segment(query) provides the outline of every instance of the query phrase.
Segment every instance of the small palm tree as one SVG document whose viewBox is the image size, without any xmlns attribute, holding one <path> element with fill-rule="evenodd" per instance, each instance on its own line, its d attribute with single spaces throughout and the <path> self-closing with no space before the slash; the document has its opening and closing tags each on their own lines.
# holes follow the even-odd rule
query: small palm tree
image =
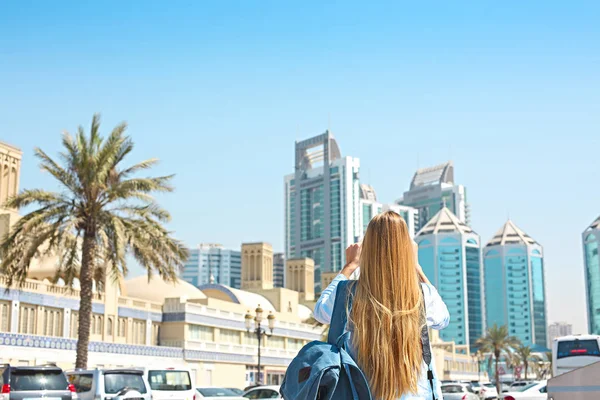
<svg viewBox="0 0 600 400">
<path fill-rule="evenodd" d="M 76 368 L 87 368 L 94 281 L 101 286 L 108 271 L 116 281 L 128 273 L 126 254 L 130 253 L 150 274 L 154 272 L 167 281 L 175 281 L 178 271 L 187 257 L 187 250 L 162 225 L 170 219 L 169 213 L 160 207 L 150 195 L 154 192 L 169 192 L 174 189 L 170 184 L 172 176 L 141 178 L 132 177 L 135 173 L 148 169 L 157 163 L 156 158 L 125 168 L 121 165 L 133 148 L 133 141 L 125 135 L 126 123 L 119 124 L 105 140 L 99 135 L 100 117 L 94 114 L 89 135 L 80 127 L 75 137 L 65 132 L 62 142 L 64 150 L 60 155 L 61 163 L 55 161 L 39 148 L 35 148 L 35 155 L 40 161 L 40 168 L 60 183 L 61 191 L 51 192 L 38 189 L 25 190 L 7 202 L 9 208 L 19 208 L 32 205 L 38 206 L 20 219 L 0 244 L 1 259 L 0 272 L 5 274 L 9 287 L 23 285 L 32 259 L 38 255 L 51 254 L 58 256 L 56 276 L 64 279 L 66 284 L 72 286 L 74 279 L 78 277 L 80 282 L 80 302 Z"/>
<path fill-rule="evenodd" d="M 553 352 L 549 351 L 548 352 L 544 352 L 544 356 L 546 360 L 546 366 L 544 370 L 544 377 L 548 377 L 552 374 L 553 366 L 553 360 L 552 353 Z"/>
<path fill-rule="evenodd" d="M 510 357 L 512 353 L 511 350 L 518 346 L 520 342 L 516 337 L 508 335 L 508 329 L 506 325 L 499 327 L 495 324 L 489 328 L 484 336 L 477 340 L 476 345 L 483 352 L 488 352 L 494 354 L 495 368 L 495 380 L 498 393 L 501 393 L 498 367 L 499 359 L 502 353 Z"/>
<path fill-rule="evenodd" d="M 527 380 L 527 375 L 530 361 L 536 363 L 542 360 L 538 355 L 533 354 L 532 350 L 530 346 L 520 345 L 515 350 L 518 356 L 520 361 L 523 365 L 524 371 L 524 379 Z"/>
</svg>

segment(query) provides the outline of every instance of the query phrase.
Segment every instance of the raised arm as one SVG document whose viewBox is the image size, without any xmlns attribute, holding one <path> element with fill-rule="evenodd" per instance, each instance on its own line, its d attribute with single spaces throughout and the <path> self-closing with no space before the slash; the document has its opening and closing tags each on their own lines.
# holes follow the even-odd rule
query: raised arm
<svg viewBox="0 0 600 400">
<path fill-rule="evenodd" d="M 434 329 L 439 330 L 446 328 L 450 321 L 450 316 L 446 305 L 433 285 L 426 283 L 422 283 L 423 290 L 425 295 L 426 309 L 427 325 Z"/>
<path fill-rule="evenodd" d="M 356 244 L 351 244 L 346 250 L 346 258 L 347 262 L 341 272 L 322 293 L 315 306 L 313 315 L 316 320 L 324 324 L 330 324 L 335 302 L 337 287 L 340 281 L 348 280 L 356 270 L 358 267 L 358 262 L 360 254 L 360 245 Z"/>
</svg>

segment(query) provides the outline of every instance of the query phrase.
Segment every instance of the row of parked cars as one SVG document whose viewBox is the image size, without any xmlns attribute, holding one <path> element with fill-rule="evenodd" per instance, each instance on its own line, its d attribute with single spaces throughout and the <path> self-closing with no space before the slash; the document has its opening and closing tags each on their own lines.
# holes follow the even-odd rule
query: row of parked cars
<svg viewBox="0 0 600 400">
<path fill-rule="evenodd" d="M 518 381 L 510 384 L 506 383 L 501 383 L 501 393 L 499 394 L 494 383 L 483 383 L 476 381 L 442 381 L 442 390 L 445 400 L 489 400 L 493 399 L 510 400 L 547 400 L 547 381 Z"/>
<path fill-rule="evenodd" d="M 36 400 L 40 399 L 53 400 L 196 400 L 217 398 L 223 400 L 254 399 L 268 399 L 279 398 L 279 386 L 257 386 L 248 388 L 244 391 L 234 388 L 194 387 L 189 371 L 182 369 L 166 369 L 134 368 L 73 370 L 65 372 L 56 365 L 31 366 L 13 366 L 4 363 L 0 368 L 0 400 Z"/>
</svg>

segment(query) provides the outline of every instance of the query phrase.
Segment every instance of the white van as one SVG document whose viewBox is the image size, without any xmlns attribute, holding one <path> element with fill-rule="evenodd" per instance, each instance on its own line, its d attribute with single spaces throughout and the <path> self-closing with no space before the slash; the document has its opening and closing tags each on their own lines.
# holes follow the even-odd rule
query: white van
<svg viewBox="0 0 600 400">
<path fill-rule="evenodd" d="M 149 367 L 144 369 L 146 377 L 152 391 L 152 400 L 194 400 L 195 391 L 192 382 L 190 370 L 182 368 L 172 368 L 162 369 Z"/>
</svg>

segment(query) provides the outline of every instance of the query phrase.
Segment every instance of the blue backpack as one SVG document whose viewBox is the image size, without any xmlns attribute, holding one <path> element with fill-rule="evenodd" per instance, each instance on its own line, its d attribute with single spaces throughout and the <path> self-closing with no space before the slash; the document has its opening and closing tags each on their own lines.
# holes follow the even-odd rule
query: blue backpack
<svg viewBox="0 0 600 400">
<path fill-rule="evenodd" d="M 348 353 L 348 331 L 346 330 L 347 316 L 346 303 L 350 311 L 352 304 L 352 298 L 349 294 L 350 290 L 347 281 L 342 281 L 338 285 L 327 343 L 319 341 L 314 341 L 304 346 L 293 360 L 287 370 L 280 391 L 282 397 L 286 400 L 372 400 L 367 379 L 356 363 Z"/>
</svg>

